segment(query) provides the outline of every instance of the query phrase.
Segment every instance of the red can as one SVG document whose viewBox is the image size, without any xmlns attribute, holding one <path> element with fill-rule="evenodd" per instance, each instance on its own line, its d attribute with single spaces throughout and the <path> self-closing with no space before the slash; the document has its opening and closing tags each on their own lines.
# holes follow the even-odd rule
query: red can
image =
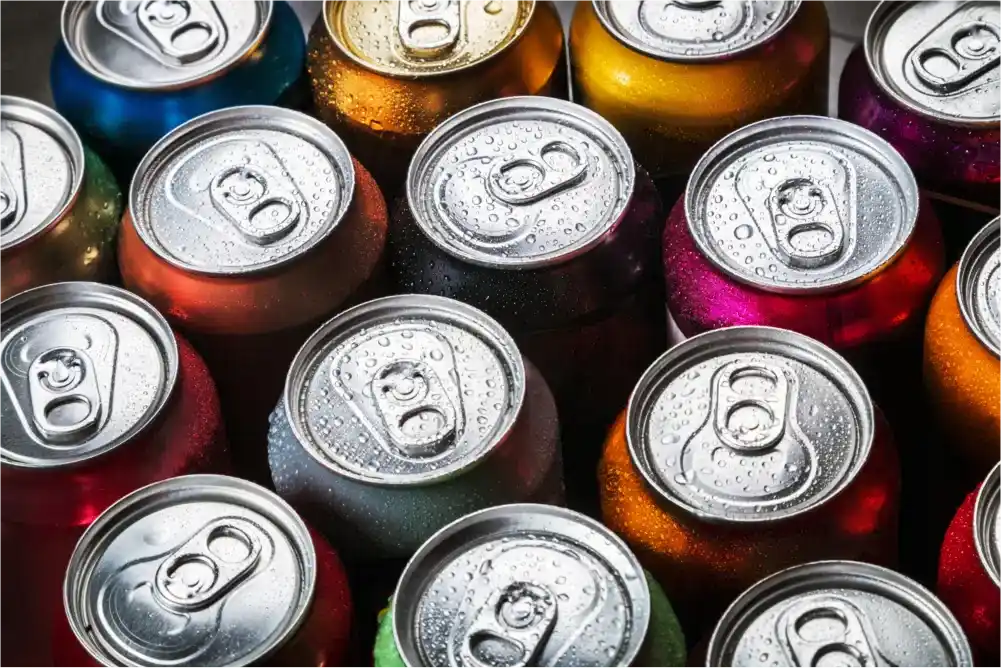
<svg viewBox="0 0 1001 668">
<path fill-rule="evenodd" d="M 188 343 L 174 334 L 161 315 L 148 303 L 122 289 L 94 283 L 60 283 L 25 291 L 0 303 L 2 334 L 0 361 L 4 399 L 1 407 L 3 440 L 0 449 L 0 478 L 3 488 L 3 574 L 4 663 L 16 657 L 19 661 L 49 663 L 47 633 L 59 601 L 59 585 L 72 547 L 84 527 L 121 496 L 150 483 L 186 473 L 223 470 L 228 462 L 216 389 L 204 363 Z"/>
<path fill-rule="evenodd" d="M 999 509 L 1001 497 L 1001 486 L 999 482 L 999 465 L 996 465 L 983 484 L 969 494 L 951 522 L 941 549 L 937 582 L 937 593 L 957 618 L 967 635 L 977 657 L 978 665 L 990 666 L 999 665 L 999 638 L 1001 634 L 1001 603 L 999 597 L 999 561 Z"/>
<path fill-rule="evenodd" d="M 341 666 L 349 640 L 352 605 L 346 574 L 334 550 L 276 495 L 248 481 L 219 475 L 192 475 L 152 484 L 119 500 L 87 529 L 74 551 L 66 572 L 64 592 L 65 619 L 74 637 L 65 637 L 66 623 L 57 625 L 56 665 L 142 665 L 147 666 L 234 665 Z"/>
</svg>

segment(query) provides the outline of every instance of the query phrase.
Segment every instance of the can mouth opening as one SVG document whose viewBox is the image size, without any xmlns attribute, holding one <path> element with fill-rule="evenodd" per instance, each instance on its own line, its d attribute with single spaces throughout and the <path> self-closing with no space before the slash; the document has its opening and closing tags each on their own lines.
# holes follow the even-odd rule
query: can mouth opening
<svg viewBox="0 0 1001 668">
<path fill-rule="evenodd" d="M 992 259 L 996 259 L 1001 245 L 1001 218 L 995 218 L 981 229 L 970 242 L 964 251 L 959 262 L 956 277 L 956 294 L 960 312 L 967 327 L 985 348 L 996 357 L 1001 356 L 996 332 L 992 332 L 986 320 L 992 318 L 990 312 L 992 296 L 988 286 L 984 294 L 979 294 L 978 286 L 981 282 L 982 273 L 990 268 Z M 995 263 L 993 272 L 1001 272 Z M 984 282 L 990 281 L 990 277 L 985 277 Z M 982 313 L 985 308 L 989 313 Z M 1001 280 L 995 276 L 993 280 Z"/>
<path fill-rule="evenodd" d="M 713 330 L 694 336 L 668 350 L 643 373 L 629 399 L 626 417 L 626 438 L 631 462 L 656 500 L 670 512 L 679 512 L 700 522 L 752 529 L 756 526 L 784 523 L 812 512 L 830 503 L 852 484 L 866 464 L 876 437 L 875 409 L 867 389 L 856 371 L 837 353 L 811 338 L 788 330 L 759 326 L 740 326 Z M 724 516 L 695 506 L 672 491 L 654 468 L 648 443 L 647 428 L 653 408 L 670 382 L 702 362 L 733 353 L 768 353 L 799 362 L 815 370 L 840 391 L 852 410 L 858 436 L 848 465 L 837 481 L 808 503 L 774 510 L 768 516 L 732 513 Z"/>
<path fill-rule="evenodd" d="M 1001 558 L 999 554 L 1001 535 L 1001 527 L 999 527 L 999 504 L 1001 504 L 1001 482 L 1000 478 L 1001 464 L 996 464 L 984 482 L 976 499 L 974 511 L 974 536 L 976 548 L 981 564 L 996 586 L 1001 587 Z"/>
</svg>

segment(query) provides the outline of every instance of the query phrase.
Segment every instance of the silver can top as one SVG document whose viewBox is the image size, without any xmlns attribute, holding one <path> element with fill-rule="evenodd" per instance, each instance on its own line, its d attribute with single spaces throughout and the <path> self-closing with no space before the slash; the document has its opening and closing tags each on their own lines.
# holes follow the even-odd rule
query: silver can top
<svg viewBox="0 0 1001 668">
<path fill-rule="evenodd" d="M 865 129 L 840 120 L 806 115 L 763 120 L 735 131 L 716 144 L 698 162 L 687 184 L 685 206 L 689 229 L 702 254 L 718 268 L 736 280 L 770 292 L 795 293 L 839 290 L 866 280 L 890 264 L 904 250 L 914 230 L 918 212 L 917 185 L 913 174 L 901 156 L 888 143 Z"/>
<path fill-rule="evenodd" d="M 974 534 L 977 551 L 984 568 L 995 584 L 1001 586 L 1001 526 L 998 521 L 1001 510 L 1001 481 L 999 481 L 999 471 L 1001 464 L 996 464 L 984 482 L 976 500 L 974 516 Z"/>
<path fill-rule="evenodd" d="M 870 17 L 865 31 L 864 44 L 869 70 L 882 89 L 904 107 L 937 121 L 966 126 L 996 126 L 1001 118 L 1001 9 L 997 1 L 986 0 L 974 2 L 935 1 L 909 2 L 882 2 Z"/>
<path fill-rule="evenodd" d="M 595 12 L 606 30 L 625 45 L 647 55 L 664 60 L 687 62 L 712 61 L 729 58 L 763 45 L 780 33 L 795 15 L 800 5 L 800 0 L 665 0 L 658 1 L 634 0 L 592 0 Z"/>
<path fill-rule="evenodd" d="M 957 273 L 957 296 L 960 310 L 968 327 L 985 347 L 998 357 L 1001 340 L 1001 261 L 1001 219 L 996 218 L 981 229 L 964 251 Z"/>
<path fill-rule="evenodd" d="M 254 665 L 296 634 L 307 614 L 315 591 L 316 555 L 307 527 L 289 506 L 273 493 L 241 479 L 214 475 L 194 475 L 175 478 L 150 485 L 124 497 L 102 514 L 84 533 L 69 562 L 64 585 L 64 604 L 71 627 L 84 648 L 103 665 L 178 666 Z"/>
<path fill-rule="evenodd" d="M 269 27 L 273 8 L 270 0 L 242 1 L 207 0 L 71 1 L 64 3 L 61 22 L 62 38 L 70 54 L 81 68 L 91 76 L 116 86 L 146 90 L 165 90 L 193 86 L 215 78 L 250 56 L 264 38 Z"/>
<path fill-rule="evenodd" d="M 417 295 L 401 295 L 374 300 L 345 311 L 321 327 L 303 346 L 290 368 L 284 395 L 287 417 L 297 440 L 319 462 L 336 473 L 365 483 L 387 485 L 423 485 L 453 477 L 482 462 L 509 434 L 521 410 L 525 393 L 525 367 L 514 341 L 497 322 L 472 307 L 451 299 Z"/>
<path fill-rule="evenodd" d="M 216 275 L 230 275 L 266 271 L 295 260 L 328 238 L 344 216 L 354 196 L 354 168 L 350 154 L 338 136 L 320 122 L 301 113 L 276 107 L 244 106 L 210 112 L 181 125 L 158 142 L 140 163 L 130 188 L 129 202 L 136 229 L 143 242 L 164 260 L 187 271 Z"/>
<path fill-rule="evenodd" d="M 403 659 L 409 666 L 631 666 L 647 634 L 650 614 L 650 593 L 640 564 L 619 537 L 597 522 L 573 511 L 548 505 L 518 504 L 496 507 L 473 513 L 443 528 L 420 548 L 402 573 L 393 601 L 394 634 Z"/>
<path fill-rule="evenodd" d="M 179 360 L 176 340 L 166 321 L 150 304 L 126 290 L 101 284 L 80 282 L 48 285 L 22 292 L 1 302 L 0 371 L 5 398 L 0 407 L 3 438 L 0 447 L 0 461 L 5 466 L 44 468 L 72 464 L 97 457 L 132 440 L 164 410 L 177 382 Z"/>
<path fill-rule="evenodd" d="M 76 132 L 66 120 L 52 109 L 27 99 L 0 95 L 0 247 L 5 251 L 36 237 L 61 220 L 72 207 L 81 188 L 84 175 L 84 157 L 82 144 Z"/>
<path fill-rule="evenodd" d="M 445 252 L 476 265 L 527 268 L 563 262 L 602 242 L 624 213 L 633 193 L 636 176 L 632 156 L 622 136 L 607 121 L 581 106 L 553 98 L 530 96 L 506 98 L 483 103 L 462 111 L 437 127 L 420 145 L 410 165 L 407 182 L 407 195 L 411 211 L 424 234 Z"/>
<path fill-rule="evenodd" d="M 724 614 L 713 633 L 707 653 L 707 666 L 973 666 L 970 646 L 955 618 L 933 594 L 917 583 L 893 571 L 870 564 L 847 561 L 823 561 L 796 566 L 766 578 L 743 593 Z"/>
<path fill-rule="evenodd" d="M 849 485 L 867 460 L 875 433 L 873 404 L 859 376 L 843 358 L 813 339 L 790 331 L 764 327 L 732 327 L 695 336 L 665 353 L 644 373 L 634 391 L 627 409 L 627 439 L 634 464 L 663 502 L 706 521 L 755 523 L 784 519 L 818 507 Z"/>
</svg>

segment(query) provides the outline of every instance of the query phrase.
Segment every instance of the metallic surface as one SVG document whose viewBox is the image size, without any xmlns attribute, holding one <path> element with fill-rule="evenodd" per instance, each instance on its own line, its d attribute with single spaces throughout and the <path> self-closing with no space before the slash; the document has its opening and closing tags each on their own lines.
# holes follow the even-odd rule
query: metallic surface
<svg viewBox="0 0 1001 668">
<path fill-rule="evenodd" d="M 968 327 L 984 347 L 998 355 L 1001 336 L 1001 306 L 998 301 L 1001 294 L 1001 237 L 998 233 L 999 219 L 995 219 L 977 234 L 966 249 L 958 265 L 956 285 L 959 308 Z"/>
<path fill-rule="evenodd" d="M 706 666 L 745 666 L 778 665 L 812 666 L 825 665 L 974 666 L 970 647 L 956 620 L 939 600 L 917 583 L 890 570 L 859 562 L 827 561 L 802 565 L 775 574 L 752 587 L 737 599 L 719 622 L 709 644 Z"/>
<path fill-rule="evenodd" d="M 296 634 L 306 617 L 315 594 L 317 559 L 307 527 L 287 504 L 262 488 L 242 480 L 219 476 L 188 476 L 161 482 L 132 493 L 107 510 L 83 535 L 68 565 L 65 588 L 66 614 L 78 639 L 95 658 L 108 665 L 247 665 L 270 654 Z"/>
<path fill-rule="evenodd" d="M 997 586 L 1001 586 L 1001 565 L 1001 528 L 998 521 L 1001 510 L 1001 480 L 999 480 L 999 471 L 1001 465 L 996 465 L 981 488 L 977 496 L 974 514 L 974 536 L 978 555 L 985 571 L 991 578 Z"/>
<path fill-rule="evenodd" d="M 536 370 L 523 360 L 510 336 L 485 314 L 459 302 L 428 296 L 404 295 L 371 301 L 351 309 L 328 322 L 306 342 L 290 369 L 283 399 L 272 415 L 268 451 L 275 488 L 348 552 L 374 557 L 406 556 L 443 525 L 468 512 L 499 503 L 533 500 L 560 500 L 562 491 L 557 424 L 551 394 Z"/>
<path fill-rule="evenodd" d="M 569 32 L 575 100 L 602 115 L 621 131 L 634 151 L 637 162 L 651 172 L 655 178 L 685 174 L 707 148 L 734 129 L 763 118 L 796 113 L 825 113 L 830 37 L 826 12 L 822 3 L 804 2 L 785 26 L 765 44 L 754 40 L 755 47 L 733 53 L 731 57 L 712 57 L 711 62 L 694 61 L 675 55 L 675 39 L 668 34 L 658 35 L 654 50 L 645 35 L 643 52 L 623 43 L 606 25 L 595 8 L 622 14 L 650 3 L 578 3 Z M 749 12 L 760 3 L 723 3 L 724 10 L 691 8 L 706 3 L 676 3 L 666 7 L 679 14 L 678 23 L 666 26 L 682 26 L 680 15 L 698 12 L 728 12 L 737 5 Z M 687 29 L 682 36 L 713 43 L 713 34 Z M 705 47 L 690 46 L 695 52 Z"/>
<path fill-rule="evenodd" d="M 598 523 L 578 513 L 549 506 L 525 504 L 492 508 L 463 517 L 435 534 L 414 555 L 400 579 L 393 601 L 394 632 L 406 665 L 441 666 L 574 665 L 581 666 L 630 666 L 646 637 L 650 618 L 650 592 L 638 562 L 621 540 Z"/>
</svg>

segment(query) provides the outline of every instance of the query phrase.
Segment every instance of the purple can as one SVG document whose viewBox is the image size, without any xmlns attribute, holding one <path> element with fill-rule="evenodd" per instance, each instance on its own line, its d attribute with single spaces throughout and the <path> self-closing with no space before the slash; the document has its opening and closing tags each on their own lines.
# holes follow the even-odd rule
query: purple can
<svg viewBox="0 0 1001 668">
<path fill-rule="evenodd" d="M 922 187 L 943 199 L 970 200 L 994 208 L 998 208 L 1001 92 L 1001 7 L 996 0 L 976 2 L 880 2 L 867 24 L 864 41 L 848 58 L 840 83 L 839 116 L 864 127 L 883 137 L 906 158 Z"/>
</svg>

